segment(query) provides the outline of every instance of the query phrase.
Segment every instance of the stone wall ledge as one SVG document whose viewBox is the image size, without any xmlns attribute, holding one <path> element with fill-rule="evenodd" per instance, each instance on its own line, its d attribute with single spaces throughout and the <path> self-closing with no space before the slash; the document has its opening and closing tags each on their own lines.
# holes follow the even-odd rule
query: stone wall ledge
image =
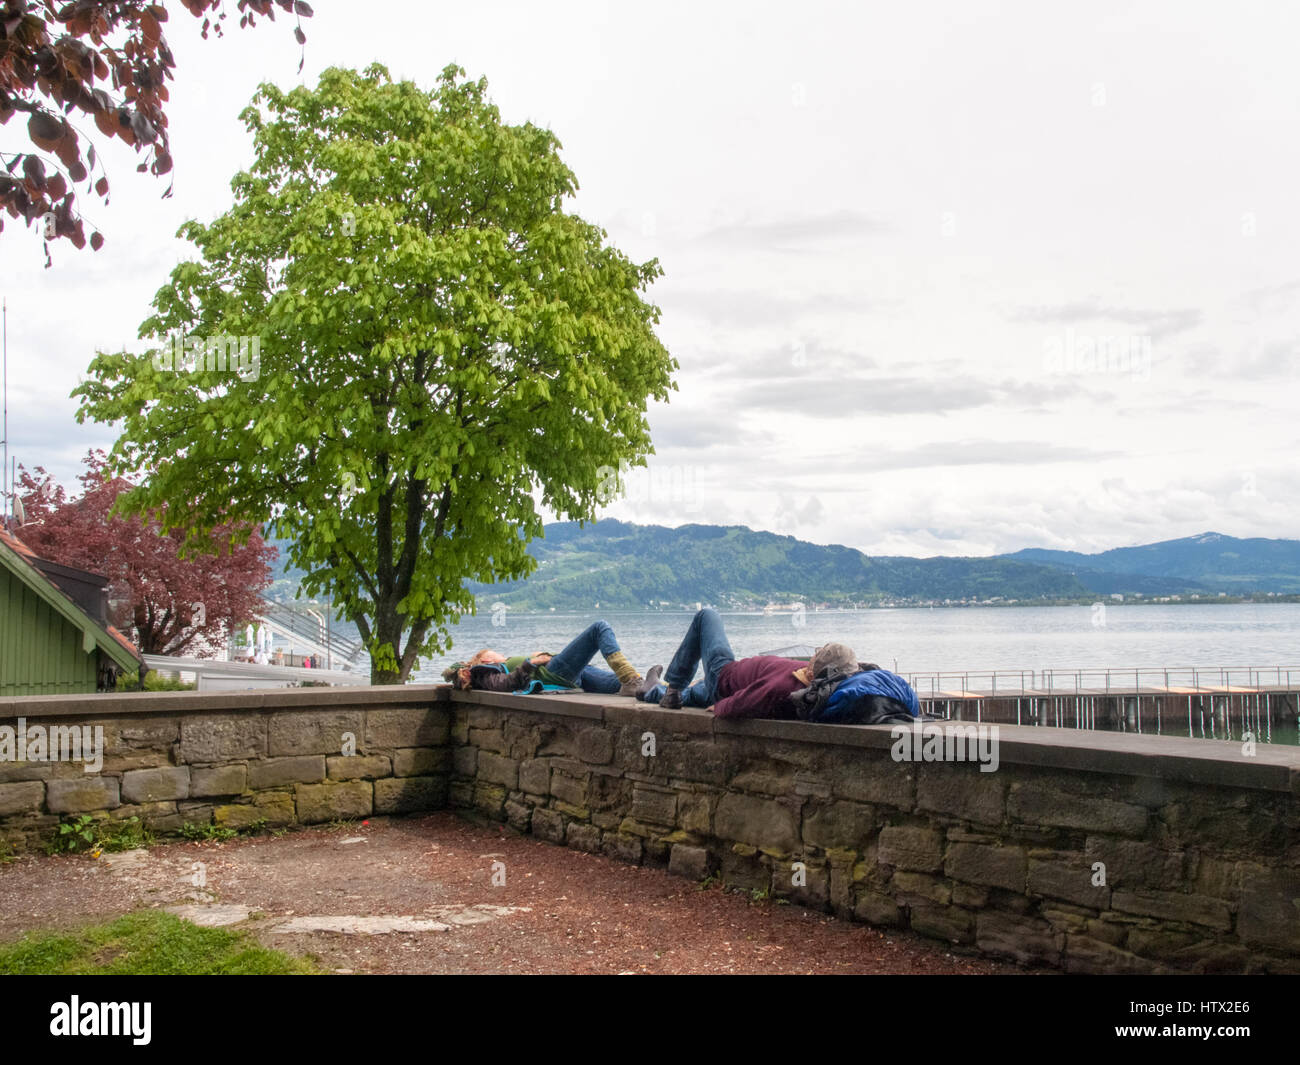
<svg viewBox="0 0 1300 1065">
<path fill-rule="evenodd" d="M 171 692 L 29 697 L 0 699 L 0 723 L 22 716 L 31 721 L 47 718 L 101 718 L 135 715 L 244 712 L 322 708 L 335 709 L 431 705 L 446 702 L 524 711 L 543 717 L 576 718 L 618 726 L 644 724 L 647 729 L 701 735 L 751 737 L 837 747 L 889 749 L 893 743 L 890 726 L 840 726 L 789 721 L 716 719 L 704 709 L 663 710 L 624 698 L 587 694 L 516 695 L 482 692 L 455 692 L 446 685 L 410 685 L 382 687 L 315 688 L 213 693 Z M 1234 742 L 999 724 L 999 763 L 1107 774 L 1119 774 L 1300 795 L 1300 748 L 1257 743 L 1254 756 L 1244 755 L 1241 744 Z M 968 727 L 974 722 L 950 722 Z"/>
<path fill-rule="evenodd" d="M 1108 774 L 1119 774 L 1300 795 L 1300 748 L 1256 743 L 1255 755 L 1244 755 L 1241 743 L 1047 727 L 998 724 L 1000 763 Z M 609 725 L 637 725 L 683 733 L 754 737 L 838 747 L 888 749 L 894 744 L 890 726 L 828 725 L 794 721 L 717 719 L 703 709 L 663 710 L 624 698 L 585 694 L 533 696 L 447 691 L 452 704 L 494 706 L 539 714 L 600 720 Z M 955 721 L 938 723 L 972 727 L 977 722 Z"/>
<path fill-rule="evenodd" d="M 363 687 L 349 686 L 217 692 L 150 692 L 85 695 L 65 695 L 0 698 L 0 722 L 22 716 L 30 720 L 59 717 L 95 718 L 133 714 L 160 714 L 259 711 L 270 709 L 365 708 L 443 703 L 452 692 L 448 685 L 407 685 L 403 686 Z"/>
</svg>

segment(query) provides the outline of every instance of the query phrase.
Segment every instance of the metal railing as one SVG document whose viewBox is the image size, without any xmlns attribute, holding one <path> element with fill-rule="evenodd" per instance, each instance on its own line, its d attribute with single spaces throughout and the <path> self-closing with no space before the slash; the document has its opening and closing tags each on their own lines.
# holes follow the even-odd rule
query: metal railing
<svg viewBox="0 0 1300 1065">
<path fill-rule="evenodd" d="M 1300 691 L 1300 667 L 1266 666 L 1113 667 L 1019 670 L 911 672 L 903 674 L 921 698 L 942 698 L 956 694 L 987 698 L 1021 696 L 1031 694 L 1051 695 L 1168 692 L 1219 692 L 1229 689 L 1287 692 Z"/>
<path fill-rule="evenodd" d="M 263 604 L 262 617 L 269 623 L 288 634 L 310 642 L 322 649 L 328 648 L 332 654 L 343 661 L 354 662 L 364 653 L 365 648 L 360 642 L 330 631 L 322 616 L 305 608 L 293 608 L 267 600 Z"/>
</svg>

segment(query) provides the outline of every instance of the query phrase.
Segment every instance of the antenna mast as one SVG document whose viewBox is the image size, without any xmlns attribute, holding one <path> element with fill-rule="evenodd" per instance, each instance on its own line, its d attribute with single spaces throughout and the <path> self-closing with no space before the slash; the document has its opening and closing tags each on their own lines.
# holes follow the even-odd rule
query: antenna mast
<svg viewBox="0 0 1300 1065">
<path fill-rule="evenodd" d="M 7 418 L 7 298 L 0 302 L 0 317 L 2 315 L 3 349 L 3 480 L 0 484 L 4 490 L 4 529 L 8 529 L 8 518 L 10 510 L 10 487 L 8 483 L 9 473 Z"/>
</svg>

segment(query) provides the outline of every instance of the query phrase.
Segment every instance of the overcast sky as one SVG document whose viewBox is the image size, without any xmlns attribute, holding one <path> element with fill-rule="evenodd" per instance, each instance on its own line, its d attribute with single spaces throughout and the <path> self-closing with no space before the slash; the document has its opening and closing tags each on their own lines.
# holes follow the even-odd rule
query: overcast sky
<svg viewBox="0 0 1300 1065">
<path fill-rule="evenodd" d="M 236 118 L 260 81 L 313 84 L 323 67 L 380 62 L 429 89 L 449 61 L 485 77 L 506 122 L 532 121 L 555 130 L 582 187 L 573 207 L 637 261 L 658 257 L 665 271 L 650 295 L 663 311 L 659 334 L 681 366 L 671 403 L 650 410 L 657 455 L 604 515 L 657 524 L 736 523 L 879 554 L 986 554 L 1039 545 L 1091 551 L 1214 530 L 1238 536 L 1300 537 L 1300 392 L 1295 358 L 1300 327 L 1300 63 L 1300 9 L 1264 3 L 742 3 L 442 3 L 320 0 L 310 21 L 303 74 L 289 20 L 203 42 L 193 19 L 175 12 L 167 36 L 179 62 L 171 112 L 175 197 L 159 199 L 166 183 L 136 172 L 129 149 L 109 150 L 112 204 L 81 203 L 109 240 L 98 255 L 58 244 L 48 271 L 36 240 L 6 218 L 0 286 L 8 302 L 10 453 L 71 485 L 87 448 L 112 444 L 110 427 L 75 424 L 69 392 L 97 349 L 133 344 L 153 294 L 188 248 L 172 236 L 186 218 L 212 219 L 230 206 L 229 178 L 251 161 L 251 142 Z M 24 147 L 11 123 L 0 149 Z"/>
</svg>

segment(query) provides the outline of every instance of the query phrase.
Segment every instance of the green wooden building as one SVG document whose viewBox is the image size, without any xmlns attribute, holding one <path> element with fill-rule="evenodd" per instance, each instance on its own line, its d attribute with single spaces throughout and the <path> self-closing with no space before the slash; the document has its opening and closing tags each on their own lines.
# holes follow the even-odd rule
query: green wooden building
<svg viewBox="0 0 1300 1065">
<path fill-rule="evenodd" d="M 113 690 L 119 673 L 141 667 L 140 654 L 127 638 L 107 623 L 107 578 L 41 559 L 14 537 L 0 528 L 0 697 L 90 693 Z"/>
</svg>

